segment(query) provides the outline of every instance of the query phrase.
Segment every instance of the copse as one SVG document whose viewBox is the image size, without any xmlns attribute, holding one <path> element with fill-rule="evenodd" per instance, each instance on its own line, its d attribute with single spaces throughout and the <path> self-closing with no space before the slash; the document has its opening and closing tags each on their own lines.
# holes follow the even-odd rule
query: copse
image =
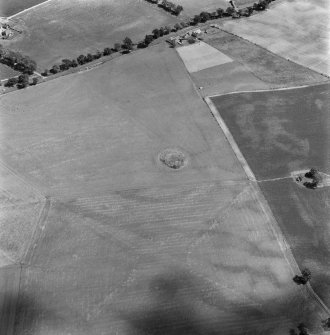
<svg viewBox="0 0 330 335">
<path fill-rule="evenodd" d="M 33 74 L 37 67 L 36 62 L 27 56 L 21 54 L 21 53 L 13 51 L 3 47 L 4 46 L 0 45 L 0 63 L 2 63 L 12 68 L 17 71 L 28 74 Z"/>
</svg>

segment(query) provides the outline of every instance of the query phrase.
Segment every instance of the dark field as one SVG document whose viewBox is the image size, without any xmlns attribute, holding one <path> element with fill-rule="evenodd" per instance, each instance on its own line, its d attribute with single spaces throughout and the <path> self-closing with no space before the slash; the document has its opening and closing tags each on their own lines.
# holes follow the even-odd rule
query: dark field
<svg viewBox="0 0 330 335">
<path fill-rule="evenodd" d="M 47 0 L 1 0 L 0 7 L 0 16 L 5 17 L 11 16 L 21 11 L 46 1 Z"/>
<path fill-rule="evenodd" d="M 325 173 L 330 173 L 330 161 L 329 142 L 330 118 L 328 113 L 330 105 L 330 88 L 328 84 L 310 87 L 286 90 L 236 94 L 216 97 L 212 99 L 231 132 L 245 158 L 258 179 L 268 179 L 289 176 L 292 171 L 314 167 Z"/>
<path fill-rule="evenodd" d="M 308 190 L 299 186 L 291 180 L 283 180 L 279 181 L 267 182 L 259 184 L 266 197 L 277 221 L 289 242 L 300 268 L 307 267 L 312 271 L 313 277 L 311 284 L 317 293 L 329 307 L 330 301 L 330 221 L 330 190 L 328 187 L 316 190 Z"/>
</svg>

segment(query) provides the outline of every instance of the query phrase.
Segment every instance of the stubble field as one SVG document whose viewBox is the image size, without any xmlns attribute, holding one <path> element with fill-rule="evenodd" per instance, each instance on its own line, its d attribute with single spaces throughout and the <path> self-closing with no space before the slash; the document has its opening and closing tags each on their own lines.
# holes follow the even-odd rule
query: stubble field
<svg viewBox="0 0 330 335">
<path fill-rule="evenodd" d="M 21 335 L 27 332 L 34 335 L 68 333 L 73 335 L 96 334 L 151 335 L 208 334 L 265 334 L 280 335 L 303 320 L 314 330 L 324 315 L 306 293 L 292 283 L 293 271 L 289 265 L 271 228 L 273 223 L 262 207 L 259 193 L 250 185 L 223 134 L 195 90 L 176 52 L 162 44 L 115 60 L 89 72 L 71 75 L 1 97 L 1 123 L 4 131 L 0 157 L 24 180 L 49 197 L 48 215 L 43 225 L 38 224 L 38 238 L 23 267 L 17 305 L 14 334 Z M 172 170 L 158 162 L 158 154 L 169 148 L 180 150 L 187 159 L 185 167 L 179 170 Z"/>
<path fill-rule="evenodd" d="M 324 74 L 330 75 L 329 50 L 329 36 L 330 32 L 329 15 L 329 5 L 328 1 L 324 0 L 316 2 L 312 0 L 295 0 L 291 1 L 282 1 L 273 3 L 270 10 L 248 18 L 234 21 L 226 21 L 224 24 L 224 29 L 243 37 L 297 63 Z"/>
</svg>

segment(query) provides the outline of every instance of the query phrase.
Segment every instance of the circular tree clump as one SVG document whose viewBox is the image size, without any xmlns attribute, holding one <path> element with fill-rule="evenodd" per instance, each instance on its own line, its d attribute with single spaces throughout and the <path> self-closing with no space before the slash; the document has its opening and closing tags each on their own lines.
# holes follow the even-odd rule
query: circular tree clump
<svg viewBox="0 0 330 335">
<path fill-rule="evenodd" d="M 160 162 L 161 162 L 168 167 L 176 170 L 182 168 L 186 163 L 186 159 L 183 153 L 177 150 L 171 149 L 167 149 L 160 153 L 159 158 Z"/>
</svg>

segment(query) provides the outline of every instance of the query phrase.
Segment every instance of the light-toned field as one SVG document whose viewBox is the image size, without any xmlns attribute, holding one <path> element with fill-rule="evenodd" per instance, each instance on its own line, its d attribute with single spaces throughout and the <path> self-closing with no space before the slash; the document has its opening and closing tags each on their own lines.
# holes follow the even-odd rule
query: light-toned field
<svg viewBox="0 0 330 335">
<path fill-rule="evenodd" d="M 225 29 L 262 46 L 282 56 L 312 69 L 316 71 L 330 75 L 330 50 L 329 39 L 330 33 L 329 8 L 329 4 L 327 0 L 316 1 L 310 0 L 294 0 L 290 1 L 282 1 L 274 3 L 269 11 L 264 12 L 246 19 L 242 19 L 234 21 L 227 21 L 223 24 Z"/>
<path fill-rule="evenodd" d="M 184 13 L 191 15 L 199 14 L 200 12 L 205 11 L 213 11 L 219 8 L 221 8 L 225 9 L 230 6 L 230 5 L 227 0 L 173 0 L 174 3 L 182 5 L 184 9 Z M 254 1 L 248 0 L 236 0 L 235 2 L 238 7 L 251 5 L 255 2 Z"/>
<path fill-rule="evenodd" d="M 242 65 L 249 72 L 256 78 L 250 82 L 254 82 L 259 79 L 271 88 L 284 87 L 289 87 L 317 83 L 329 80 L 320 74 L 277 55 L 253 43 L 232 34 L 214 29 L 208 29 L 208 33 L 205 37 L 205 42 L 218 49 L 223 53 Z M 228 76 L 228 80 L 224 80 L 225 83 L 235 82 L 235 76 L 232 78 Z M 247 90 L 254 90 L 253 85 Z"/>
<path fill-rule="evenodd" d="M 199 42 L 194 44 L 181 47 L 179 47 L 176 49 L 178 53 L 183 61 L 189 73 L 191 73 L 199 71 L 216 66 L 232 62 L 232 59 L 227 56 L 211 46 L 203 42 Z"/>
<path fill-rule="evenodd" d="M 102 0 L 98 1 L 88 0 L 74 0 L 70 1 L 54 0 L 15 17 L 24 21 L 26 32 L 13 41 L 3 41 L 4 45 L 28 55 L 37 62 L 40 70 L 51 66 L 65 58 L 75 58 L 81 54 L 86 54 L 90 52 L 94 52 L 98 49 L 102 50 L 106 47 L 113 47 L 114 43 L 121 42 L 128 35 L 135 43 L 142 39 L 154 29 L 161 26 L 170 25 L 177 22 L 177 18 L 143 1 L 127 0 Z"/>
<path fill-rule="evenodd" d="M 259 193 L 250 185 L 232 150 L 210 112 L 197 93 L 176 51 L 163 44 L 116 59 L 88 72 L 71 75 L 0 97 L 2 131 L 1 158 L 22 177 L 42 193 L 50 196 L 49 212 L 44 228 L 38 230 L 34 251 L 29 253 L 27 266 L 23 267 L 14 330 L 15 334 L 29 333 L 34 335 L 55 334 L 89 335 L 94 334 L 145 335 L 218 334 L 220 329 L 222 335 L 280 335 L 303 320 L 313 330 L 325 315 L 291 279 L 294 273 L 285 258 L 271 228 L 272 220 L 265 214 Z M 172 170 L 158 162 L 158 154 L 168 147 L 180 150 L 188 159 L 185 168 Z"/>
</svg>

